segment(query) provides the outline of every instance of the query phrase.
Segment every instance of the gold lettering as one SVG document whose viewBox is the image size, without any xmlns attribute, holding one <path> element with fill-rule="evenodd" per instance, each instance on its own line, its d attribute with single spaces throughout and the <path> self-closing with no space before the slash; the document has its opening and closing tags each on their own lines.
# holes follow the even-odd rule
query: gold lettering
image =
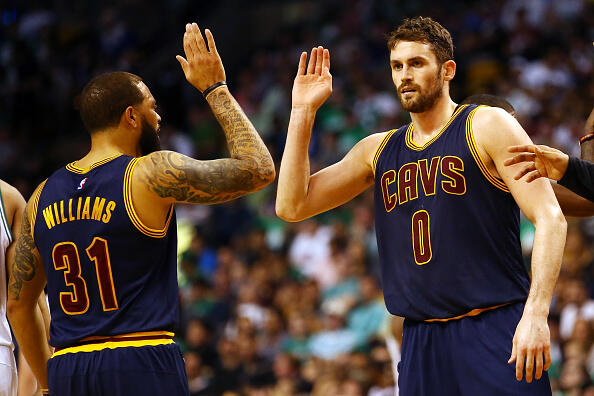
<svg viewBox="0 0 594 396">
<path fill-rule="evenodd" d="M 102 220 L 104 223 L 108 223 L 110 221 L 111 217 L 111 213 L 115 208 L 116 204 L 114 201 L 110 201 L 107 205 L 106 207 L 106 211 L 102 218 Z"/>
<path fill-rule="evenodd" d="M 82 213 L 81 219 L 90 219 L 90 197 L 86 197 Z"/>
<path fill-rule="evenodd" d="M 101 220 L 102 211 L 105 204 L 105 198 L 95 197 L 95 199 L 91 217 L 91 219 L 99 221 Z"/>
<path fill-rule="evenodd" d="M 48 229 L 50 229 L 55 226 L 55 223 L 52 211 L 51 205 L 43 209 L 43 213 Z"/>
<path fill-rule="evenodd" d="M 62 199 L 60 202 L 60 209 L 61 221 L 64 222 L 64 223 L 68 221 L 65 216 L 64 213 L 64 202 Z"/>
</svg>

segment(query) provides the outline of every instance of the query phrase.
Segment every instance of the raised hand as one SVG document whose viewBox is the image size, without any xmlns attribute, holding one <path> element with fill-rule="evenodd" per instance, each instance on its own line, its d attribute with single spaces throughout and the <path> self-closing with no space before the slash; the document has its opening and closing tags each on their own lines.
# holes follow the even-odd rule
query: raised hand
<svg viewBox="0 0 594 396">
<path fill-rule="evenodd" d="M 568 155 L 556 149 L 543 145 L 522 145 L 508 147 L 508 151 L 514 153 L 520 153 L 511 158 L 507 159 L 504 163 L 505 167 L 520 163 L 526 163 L 523 169 L 518 172 L 514 177 L 516 181 L 526 175 L 525 182 L 531 182 L 541 177 L 544 177 L 555 180 L 560 180 L 566 172 L 569 160 Z"/>
<path fill-rule="evenodd" d="M 303 52 L 300 58 L 297 75 L 295 78 L 292 93 L 292 106 L 304 106 L 309 107 L 315 111 L 321 106 L 328 97 L 332 91 L 332 77 L 329 71 L 330 63 L 330 55 L 328 50 L 320 46 L 312 49 L 309 61 L 306 70 L 307 53 Z"/>
<path fill-rule="evenodd" d="M 197 23 L 186 24 L 186 29 L 183 39 L 183 45 L 186 58 L 178 55 L 176 57 L 180 64 L 187 80 L 195 87 L 202 92 L 214 84 L 226 80 L 225 71 L 221 59 L 217 51 L 213 36 L 209 29 L 204 31 L 208 44 L 208 48 Z"/>
</svg>

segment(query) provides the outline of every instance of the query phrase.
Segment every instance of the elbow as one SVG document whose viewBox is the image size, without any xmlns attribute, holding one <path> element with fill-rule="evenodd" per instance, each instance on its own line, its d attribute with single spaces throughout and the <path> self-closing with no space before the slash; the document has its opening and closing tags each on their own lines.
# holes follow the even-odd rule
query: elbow
<svg viewBox="0 0 594 396">
<path fill-rule="evenodd" d="M 263 171 L 261 173 L 261 178 L 263 182 L 263 187 L 268 185 L 272 183 L 276 178 L 276 172 L 274 164 L 271 159 L 269 164 L 264 167 Z"/>
<path fill-rule="evenodd" d="M 298 222 L 304 219 L 298 215 L 297 209 L 288 205 L 284 204 L 277 198 L 275 206 L 276 215 L 283 220 L 289 222 Z"/>
<path fill-rule="evenodd" d="M 20 308 L 21 308 L 18 300 L 14 300 L 9 298 L 7 301 L 6 312 L 7 317 L 12 326 L 13 326 L 17 319 Z"/>
</svg>

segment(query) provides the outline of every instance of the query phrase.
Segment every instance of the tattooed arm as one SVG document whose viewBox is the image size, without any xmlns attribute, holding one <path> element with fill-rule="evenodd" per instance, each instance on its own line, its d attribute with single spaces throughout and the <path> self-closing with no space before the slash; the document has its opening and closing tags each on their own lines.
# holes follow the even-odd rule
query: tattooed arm
<svg viewBox="0 0 594 396">
<path fill-rule="evenodd" d="M 22 218 L 22 223 L 16 237 L 13 248 L 9 249 L 7 253 L 7 265 L 10 269 L 10 276 L 8 292 L 7 314 L 18 343 L 41 387 L 47 389 L 46 363 L 50 356 L 50 350 L 46 336 L 46 326 L 38 305 L 38 299 L 46 282 L 46 277 L 40 255 L 34 243 L 32 231 L 32 220 L 35 213 L 31 213 L 32 201 L 31 199 L 25 208 Z"/>
<path fill-rule="evenodd" d="M 208 161 L 199 161 L 175 152 L 161 151 L 153 153 L 140 159 L 133 174 L 133 187 L 134 205 L 144 206 L 142 201 L 152 201 L 155 197 L 166 205 L 177 202 L 208 204 L 224 202 L 261 189 L 274 180 L 275 170 L 271 156 L 255 128 L 244 113 L 225 85 L 210 92 L 206 98 L 214 115 L 224 131 L 231 158 Z M 177 56 L 188 81 L 200 91 L 204 91 L 214 84 L 225 80 L 225 72 L 212 35 L 208 29 L 204 31 L 208 41 L 208 49 L 197 24 L 188 24 L 184 37 L 184 48 L 187 59 Z"/>
</svg>

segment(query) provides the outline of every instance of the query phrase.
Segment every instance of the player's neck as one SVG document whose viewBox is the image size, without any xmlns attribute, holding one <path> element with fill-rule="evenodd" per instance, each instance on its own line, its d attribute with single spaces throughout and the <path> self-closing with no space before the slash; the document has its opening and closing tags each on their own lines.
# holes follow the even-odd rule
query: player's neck
<svg viewBox="0 0 594 396">
<path fill-rule="evenodd" d="M 132 156 L 137 156 L 139 155 L 137 143 L 131 140 L 128 134 L 110 130 L 97 132 L 91 136 L 91 150 L 84 157 L 77 161 L 77 166 L 84 167 L 89 166 L 98 161 L 121 154 Z"/>
<path fill-rule="evenodd" d="M 421 140 L 427 140 L 440 131 L 443 126 L 448 122 L 456 107 L 456 103 L 453 102 L 448 94 L 444 94 L 435 104 L 432 108 L 425 112 L 421 113 L 410 113 L 414 128 L 414 136 Z M 417 142 L 415 138 L 415 143 L 423 143 L 421 142 Z"/>
</svg>

